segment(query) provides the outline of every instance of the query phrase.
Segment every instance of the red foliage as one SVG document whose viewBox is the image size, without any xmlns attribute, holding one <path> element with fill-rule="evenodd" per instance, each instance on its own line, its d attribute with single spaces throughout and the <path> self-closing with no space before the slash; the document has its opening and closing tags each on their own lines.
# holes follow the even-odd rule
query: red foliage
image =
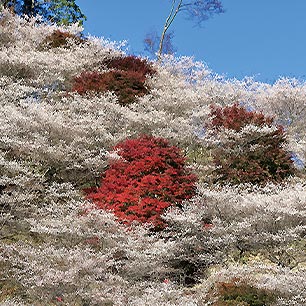
<svg viewBox="0 0 306 306">
<path fill-rule="evenodd" d="M 68 32 L 64 32 L 59 30 L 55 30 L 52 34 L 46 37 L 41 46 L 43 48 L 56 48 L 60 47 L 69 48 L 68 40 L 73 40 L 75 43 L 80 44 L 85 42 L 86 40 L 83 38 L 77 35 L 72 34 Z"/>
<path fill-rule="evenodd" d="M 111 59 L 112 60 L 105 61 L 106 67 L 114 69 L 124 71 L 133 71 L 141 74 L 144 76 L 149 75 L 153 75 L 157 72 L 156 71 L 146 59 L 141 59 L 132 55 L 131 56 L 119 57 Z"/>
<path fill-rule="evenodd" d="M 101 186 L 87 193 L 87 198 L 93 200 L 99 208 L 113 211 L 117 218 L 125 223 L 130 223 L 134 220 L 143 223 L 152 223 L 156 229 L 160 229 L 166 226 L 165 222 L 160 217 L 166 208 L 172 205 L 179 205 L 183 200 L 191 198 L 195 193 L 195 188 L 196 176 L 190 173 L 184 166 L 185 158 L 182 157 L 180 149 L 174 146 L 170 146 L 167 140 L 144 135 L 136 139 L 127 140 L 114 147 L 122 158 L 111 163 L 101 179 Z"/>
<path fill-rule="evenodd" d="M 258 126 L 262 126 L 266 125 L 271 126 L 274 119 L 270 117 L 266 117 L 261 113 L 259 113 L 248 111 L 243 107 L 239 106 L 237 103 L 232 106 L 228 106 L 223 108 L 219 107 L 212 106 L 211 117 L 212 115 L 212 125 L 216 128 L 225 127 L 223 128 L 232 129 L 238 131 L 242 129 L 245 125 L 252 124 Z"/>
<path fill-rule="evenodd" d="M 105 73 L 93 72 L 84 72 L 80 75 L 74 78 L 72 90 L 77 92 L 82 95 L 87 93 L 94 92 L 101 92 L 112 91 L 118 96 L 119 104 L 126 105 L 135 102 L 135 96 L 141 96 L 145 95 L 148 91 L 144 84 L 145 78 L 142 74 L 132 71 L 110 71 Z"/>
<path fill-rule="evenodd" d="M 135 102 L 135 97 L 139 97 L 148 93 L 148 89 L 145 85 L 146 76 L 155 74 L 156 72 L 150 64 L 145 59 L 141 59 L 134 56 L 127 56 L 112 59 L 104 62 L 108 68 L 115 69 L 105 73 L 94 72 L 84 72 L 80 75 L 74 78 L 73 82 L 72 91 L 75 91 L 82 95 L 91 92 L 100 92 L 113 91 L 117 95 L 119 102 L 122 106 Z"/>
<path fill-rule="evenodd" d="M 264 184 L 270 181 L 278 182 L 295 173 L 293 163 L 290 158 L 290 154 L 284 150 L 282 146 L 286 141 L 283 128 L 280 125 L 277 130 L 268 134 L 256 135 L 247 135 L 248 139 L 242 138 L 234 144 L 223 147 L 222 145 L 214 151 L 214 161 L 217 167 L 216 173 L 218 177 L 216 182 L 239 183 L 257 183 Z M 213 107 L 211 112 L 212 120 L 212 126 L 218 130 L 222 127 L 234 130 L 238 132 L 249 123 L 261 127 L 265 125 L 273 127 L 273 119 L 270 117 L 265 117 L 262 113 L 248 112 L 246 109 L 235 104 L 235 105 L 222 108 L 217 107 Z M 240 154 L 234 153 L 237 147 L 243 148 Z"/>
</svg>

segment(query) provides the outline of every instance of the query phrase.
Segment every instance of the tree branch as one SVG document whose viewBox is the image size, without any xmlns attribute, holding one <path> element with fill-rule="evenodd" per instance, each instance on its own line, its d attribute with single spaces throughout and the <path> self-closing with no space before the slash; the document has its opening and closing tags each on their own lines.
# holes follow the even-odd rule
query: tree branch
<svg viewBox="0 0 306 306">
<path fill-rule="evenodd" d="M 163 31 L 161 35 L 158 52 L 158 61 L 160 61 L 162 55 L 164 39 L 165 39 L 165 35 L 170 26 L 173 22 L 173 21 L 180 9 L 183 1 L 184 0 L 180 0 L 175 10 L 176 11 L 174 11 L 176 0 L 173 0 L 172 3 L 171 10 L 165 22 Z"/>
</svg>

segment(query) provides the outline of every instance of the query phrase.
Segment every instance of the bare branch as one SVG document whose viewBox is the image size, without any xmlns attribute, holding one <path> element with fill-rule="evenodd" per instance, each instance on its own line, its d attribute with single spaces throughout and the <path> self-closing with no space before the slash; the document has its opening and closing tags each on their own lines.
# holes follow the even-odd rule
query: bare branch
<svg viewBox="0 0 306 306">
<path fill-rule="evenodd" d="M 165 22 L 163 31 L 162 32 L 159 46 L 158 53 L 158 60 L 160 60 L 162 55 L 163 50 L 163 46 L 165 38 L 166 33 L 170 26 L 173 22 L 180 9 L 183 2 L 183 0 L 180 0 L 175 10 L 176 11 L 174 11 L 176 0 L 172 0 L 172 5 L 170 13 L 167 18 Z"/>
<path fill-rule="evenodd" d="M 185 4 L 184 0 L 179 0 L 179 2 L 172 0 L 172 3 L 169 15 L 166 19 L 160 40 L 158 52 L 158 60 L 160 60 L 162 55 L 163 51 L 165 36 L 169 28 L 173 22 L 179 12 L 181 11 L 186 13 L 189 19 L 195 19 L 197 25 L 201 25 L 201 23 L 212 17 L 215 14 L 219 14 L 224 12 L 222 4 L 220 0 L 205 0 L 191 1 Z"/>
</svg>

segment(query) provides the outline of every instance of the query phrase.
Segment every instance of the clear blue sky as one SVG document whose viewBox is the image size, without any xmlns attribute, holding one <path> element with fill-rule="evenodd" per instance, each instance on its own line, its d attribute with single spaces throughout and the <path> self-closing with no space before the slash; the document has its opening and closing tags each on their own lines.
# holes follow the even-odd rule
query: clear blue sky
<svg viewBox="0 0 306 306">
<path fill-rule="evenodd" d="M 241 79 L 245 76 L 254 76 L 257 81 L 272 82 L 281 76 L 306 79 L 306 0 L 222 0 L 226 13 L 215 16 L 204 23 L 202 28 L 195 27 L 195 22 L 186 19 L 182 11 L 169 29 L 175 33 L 174 42 L 178 56 L 183 55 L 194 56 L 196 60 L 204 61 L 214 72 L 227 76 Z M 117 41 L 128 40 L 129 53 L 140 54 L 144 52 L 143 40 L 147 32 L 156 30 L 160 33 L 170 8 L 171 0 L 77 0 L 76 2 L 88 19 L 84 25 L 84 33 L 106 38 Z"/>
</svg>

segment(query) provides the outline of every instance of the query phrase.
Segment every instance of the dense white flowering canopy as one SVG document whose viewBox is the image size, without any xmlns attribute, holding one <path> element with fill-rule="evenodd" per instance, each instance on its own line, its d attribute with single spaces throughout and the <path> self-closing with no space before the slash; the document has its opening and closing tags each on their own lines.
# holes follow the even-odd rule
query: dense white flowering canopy
<svg viewBox="0 0 306 306">
<path fill-rule="evenodd" d="M 42 43 L 55 29 L 78 35 L 83 29 L 75 26 L 65 27 L 39 24 L 36 19 L 24 20 L 3 10 L 0 17 L 0 259 L 0 305 L 54 305 L 61 302 L 67 305 L 98 305 L 191 306 L 214 305 L 221 293 L 211 289 L 219 283 L 246 283 L 255 288 L 271 293 L 274 305 L 306 305 L 305 233 L 306 229 L 306 186 L 304 165 L 306 158 L 306 83 L 284 78 L 272 85 L 255 82 L 247 78 L 242 81 L 225 79 L 212 73 L 204 65 L 186 57 L 178 58 L 165 55 L 161 63 L 151 63 L 158 73 L 145 79 L 150 92 L 128 106 L 120 106 L 114 91 L 85 96 L 70 92 L 71 80 L 82 71 L 109 71 L 102 64 L 105 60 L 124 55 L 121 43 L 90 37 L 80 44 L 70 39 L 67 46 L 55 48 L 41 48 Z M 165 138 L 182 149 L 189 158 L 189 165 L 200 177 L 196 196 L 183 204 L 183 208 L 173 207 L 163 215 L 169 226 L 165 232 L 152 233 L 149 226 L 136 224 L 130 229 L 118 223 L 112 213 L 97 209 L 84 198 L 83 189 L 93 185 L 107 167 L 109 158 L 117 159 L 118 155 L 110 149 L 121 140 L 142 134 L 148 134 Z M 300 169 L 298 175 L 278 185 L 254 186 L 250 185 L 226 186 L 211 185 L 206 177 L 212 172 L 209 162 L 209 148 L 221 142 L 225 144 L 253 133 L 272 133 L 277 127 L 248 125 L 238 132 L 223 130 L 217 135 L 205 127 L 209 119 L 210 105 L 231 106 L 235 102 L 273 117 L 276 123 L 284 126 L 288 141 L 286 149 L 291 153 Z"/>
</svg>

